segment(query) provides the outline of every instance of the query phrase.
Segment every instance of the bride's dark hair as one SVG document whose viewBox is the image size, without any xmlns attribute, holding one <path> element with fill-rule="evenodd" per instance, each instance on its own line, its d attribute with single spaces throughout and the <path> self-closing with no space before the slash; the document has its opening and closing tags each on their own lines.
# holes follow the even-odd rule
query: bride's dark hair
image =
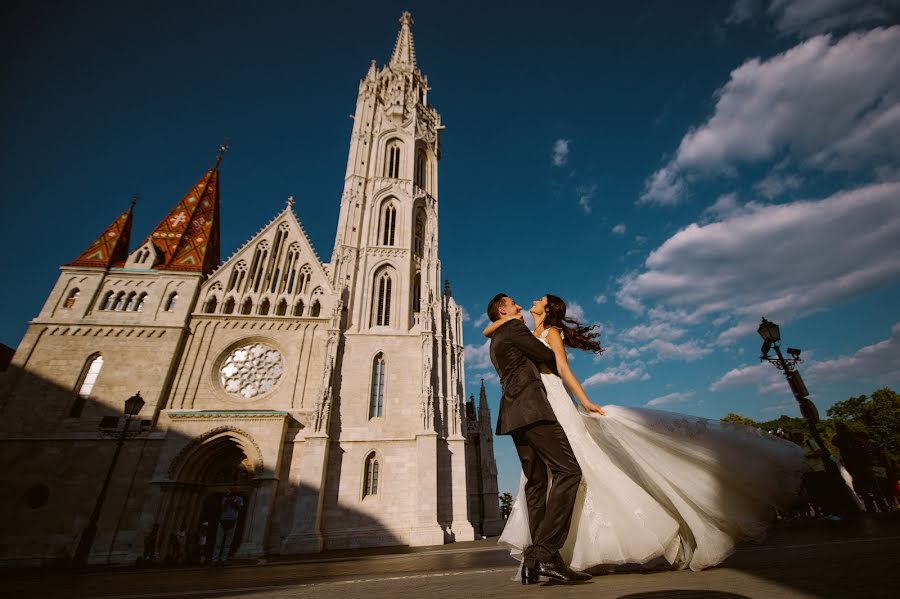
<svg viewBox="0 0 900 599">
<path fill-rule="evenodd" d="M 564 344 L 570 347 L 593 352 L 598 354 L 604 351 L 598 340 L 599 332 L 592 331 L 599 325 L 584 326 L 575 319 L 566 317 L 567 306 L 562 299 L 554 295 L 546 294 L 545 318 L 542 325 L 546 328 L 555 327 L 561 330 Z"/>
</svg>

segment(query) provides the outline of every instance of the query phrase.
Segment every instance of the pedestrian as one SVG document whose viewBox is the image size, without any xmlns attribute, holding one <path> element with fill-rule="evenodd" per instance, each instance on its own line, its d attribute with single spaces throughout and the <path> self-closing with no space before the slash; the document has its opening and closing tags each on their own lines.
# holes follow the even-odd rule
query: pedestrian
<svg viewBox="0 0 900 599">
<path fill-rule="evenodd" d="M 197 561 L 201 564 L 205 564 L 207 557 L 206 547 L 208 539 L 208 533 L 209 523 L 204 520 L 199 527 L 196 536 L 196 543 Z"/>
<path fill-rule="evenodd" d="M 156 561 L 156 547 L 159 530 L 159 523 L 154 523 L 149 533 L 145 536 L 142 557 L 142 561 L 152 563 Z"/>
<path fill-rule="evenodd" d="M 177 530 L 174 535 L 175 541 L 175 551 L 174 560 L 176 564 L 182 564 L 186 561 L 187 555 L 186 551 L 187 549 L 187 530 L 186 523 L 182 522 L 181 526 Z"/>
<path fill-rule="evenodd" d="M 243 498 L 235 493 L 233 489 L 229 489 L 223 498 L 221 503 L 215 547 L 212 559 L 212 564 L 225 564 L 229 560 L 232 543 L 237 522 L 238 522 L 244 503 Z"/>
</svg>

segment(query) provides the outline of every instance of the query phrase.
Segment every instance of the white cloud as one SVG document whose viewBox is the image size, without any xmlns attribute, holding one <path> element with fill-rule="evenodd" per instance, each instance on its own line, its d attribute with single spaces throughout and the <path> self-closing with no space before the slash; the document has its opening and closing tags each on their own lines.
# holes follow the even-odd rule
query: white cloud
<svg viewBox="0 0 900 599">
<path fill-rule="evenodd" d="M 776 30 L 783 34 L 813 34 L 865 24 L 889 22 L 892 18 L 891 8 L 900 7 L 900 0 L 770 0 L 764 15 L 773 20 Z M 732 11 L 727 20 L 728 23 L 738 23 L 762 17 L 762 2 L 758 0 L 738 0 L 733 6 Z"/>
<path fill-rule="evenodd" d="M 787 192 L 796 191 L 800 189 L 803 183 L 803 179 L 796 175 L 773 172 L 768 175 L 754 185 L 754 189 L 766 198 L 771 200 L 782 195 Z"/>
<path fill-rule="evenodd" d="M 482 369 L 493 368 L 490 358 L 490 339 L 486 339 L 481 345 L 465 345 L 464 350 L 464 357 L 466 368 L 470 370 L 478 370 Z"/>
<path fill-rule="evenodd" d="M 500 384 L 499 377 L 494 370 L 488 371 L 479 373 L 475 373 L 470 376 L 469 382 L 475 384 L 479 384 L 483 380 L 488 383 Z"/>
<path fill-rule="evenodd" d="M 624 235 L 626 231 L 626 225 L 623 223 L 619 223 L 612 228 L 612 233 L 619 235 Z"/>
<path fill-rule="evenodd" d="M 600 305 L 604 304 L 606 303 L 608 298 L 605 294 L 598 294 L 593 298 L 594 302 Z"/>
<path fill-rule="evenodd" d="M 678 344 L 658 339 L 655 339 L 645 346 L 649 349 L 654 351 L 658 360 L 662 361 L 671 360 L 676 360 L 688 362 L 692 362 L 712 352 L 712 348 L 707 346 L 700 345 L 698 342 L 690 341 Z"/>
<path fill-rule="evenodd" d="M 696 394 L 692 389 L 691 391 L 681 392 L 674 392 L 652 399 L 645 404 L 646 407 L 655 407 L 685 402 L 692 398 Z"/>
<path fill-rule="evenodd" d="M 825 381 L 856 379 L 862 379 L 880 384 L 886 384 L 900 381 L 900 322 L 892 326 L 890 338 L 861 348 L 851 355 L 817 362 L 808 368 L 809 378 Z"/>
<path fill-rule="evenodd" d="M 718 333 L 717 343 L 727 344 L 755 330 L 762 315 L 783 324 L 793 318 L 816 311 L 900 279 L 900 182 L 865 186 L 817 201 L 804 201 L 775 205 L 747 205 L 748 212 L 721 221 L 703 225 L 692 224 L 675 234 L 647 256 L 643 271 L 630 273 L 620 279 L 616 299 L 624 307 L 639 314 L 652 305 L 650 317 L 682 327 L 699 323 L 726 328 Z"/>
<path fill-rule="evenodd" d="M 471 318 L 466 309 L 461 304 L 457 306 L 459 307 L 463 323 L 464 322 L 468 322 L 472 319 Z"/>
<path fill-rule="evenodd" d="M 471 324 L 476 327 L 482 327 L 486 325 L 488 321 L 488 317 L 486 313 L 481 313 L 477 319 Z"/>
<path fill-rule="evenodd" d="M 585 320 L 585 313 L 583 307 L 578 303 L 570 300 L 567 304 L 566 316 L 582 322 Z"/>
<path fill-rule="evenodd" d="M 790 389 L 784 377 L 779 370 L 767 362 L 762 362 L 752 366 L 743 366 L 730 370 L 710 385 L 709 390 L 714 392 L 741 386 L 755 385 L 760 394 L 785 393 L 790 393 Z"/>
<path fill-rule="evenodd" d="M 640 364 L 630 366 L 623 363 L 594 374 L 587 378 L 583 383 L 583 388 L 589 388 L 604 385 L 621 383 L 639 380 L 643 381 L 649 379 L 649 375 Z"/>
<path fill-rule="evenodd" d="M 581 185 L 577 186 L 576 191 L 579 206 L 583 209 L 586 214 L 590 214 L 593 209 L 593 203 L 597 188 L 596 184 L 589 185 Z"/>
<path fill-rule="evenodd" d="M 788 415 L 790 416 L 797 415 L 799 411 L 797 404 L 789 402 L 768 406 L 761 408 L 759 412 L 768 413 L 775 413 Z"/>
<path fill-rule="evenodd" d="M 900 159 L 900 26 L 850 34 L 836 41 L 829 35 L 817 36 L 767 60 L 751 59 L 733 71 L 729 81 L 717 93 L 714 113 L 705 123 L 688 131 L 681 141 L 674 158 L 647 179 L 639 204 L 675 205 L 686 197 L 688 183 L 694 178 L 722 173 L 733 173 L 736 165 L 771 160 L 785 154 L 787 162 L 817 171 L 852 171 L 864 168 L 874 174 Z"/>
<path fill-rule="evenodd" d="M 566 164 L 570 150 L 569 145 L 571 140 L 560 138 L 555 141 L 553 147 L 551 157 L 553 165 L 558 167 Z"/>
<path fill-rule="evenodd" d="M 660 339 L 671 341 L 684 336 L 685 330 L 666 322 L 654 322 L 646 325 L 638 325 L 625 330 L 622 334 L 625 338 L 635 341 L 646 341 Z"/>
<path fill-rule="evenodd" d="M 738 214 L 743 211 L 743 206 L 738 201 L 736 193 L 729 193 L 721 196 L 710 206 L 703 210 L 702 217 L 708 217 L 712 220 L 721 220 Z"/>
</svg>

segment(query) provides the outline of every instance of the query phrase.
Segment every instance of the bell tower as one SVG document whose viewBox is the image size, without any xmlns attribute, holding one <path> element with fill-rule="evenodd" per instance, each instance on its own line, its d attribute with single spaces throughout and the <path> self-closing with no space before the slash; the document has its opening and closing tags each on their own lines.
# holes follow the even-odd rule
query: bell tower
<svg viewBox="0 0 900 599">
<path fill-rule="evenodd" d="M 468 515 L 465 455 L 465 394 L 463 372 L 462 313 L 449 292 L 449 284 L 442 287 L 438 246 L 438 163 L 440 152 L 441 117 L 429 101 L 429 82 L 417 66 L 410 13 L 404 12 L 389 64 L 379 69 L 374 60 L 358 89 L 338 225 L 330 268 L 332 283 L 341 300 L 341 340 L 333 383 L 333 406 L 327 432 L 330 439 L 328 486 L 338 485 L 332 474 L 340 471 L 341 501 L 358 500 L 358 510 L 374 510 L 389 529 L 400 532 L 402 542 L 417 546 L 474 538 Z M 365 536 L 327 505 L 322 524 L 328 538 Z M 379 462 L 379 492 L 370 494 L 368 464 Z M 365 481 L 347 479 L 351 474 L 358 479 L 361 471 Z M 349 488 L 359 497 L 345 497 Z"/>
</svg>

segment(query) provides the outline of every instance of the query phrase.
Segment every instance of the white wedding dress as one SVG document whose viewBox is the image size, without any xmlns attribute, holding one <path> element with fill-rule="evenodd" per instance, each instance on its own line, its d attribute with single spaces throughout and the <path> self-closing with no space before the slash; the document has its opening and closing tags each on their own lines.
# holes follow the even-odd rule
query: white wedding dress
<svg viewBox="0 0 900 599">
<path fill-rule="evenodd" d="M 733 552 L 736 542 L 747 539 L 761 539 L 774 517 L 774 509 L 786 507 L 798 493 L 804 459 L 801 447 L 752 427 L 655 410 L 604 405 L 606 416 L 588 413 L 574 404 L 559 377 L 552 374 L 541 374 L 549 402 L 567 436 L 583 474 L 566 543 L 560 552 L 567 565 L 576 570 L 627 564 L 699 570 L 718 564 Z M 512 555 L 520 559 L 524 549 L 531 544 L 523 476 L 516 501 L 499 542 L 510 546 Z"/>
</svg>

